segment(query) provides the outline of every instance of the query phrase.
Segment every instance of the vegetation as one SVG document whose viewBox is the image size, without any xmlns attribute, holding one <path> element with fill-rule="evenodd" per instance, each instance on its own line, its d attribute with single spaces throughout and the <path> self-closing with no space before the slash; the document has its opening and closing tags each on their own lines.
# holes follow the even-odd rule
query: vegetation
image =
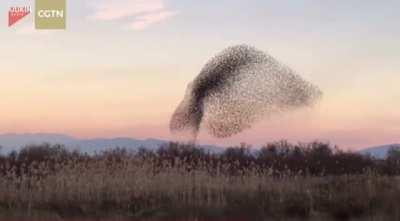
<svg viewBox="0 0 400 221">
<path fill-rule="evenodd" d="M 171 219 L 216 220 L 233 217 L 237 220 L 294 219 L 315 220 L 363 220 L 367 217 L 373 220 L 400 220 L 400 181 L 397 176 L 400 172 L 400 160 L 397 150 L 390 151 L 390 156 L 383 161 L 371 157 L 343 151 L 326 143 L 295 144 L 282 141 L 269 144 L 256 152 L 245 145 L 226 149 L 223 153 L 217 154 L 208 152 L 190 145 L 171 143 L 153 152 L 145 149 L 133 152 L 118 148 L 94 155 L 89 155 L 66 150 L 63 146 L 51 145 L 30 146 L 6 156 L 0 156 L 0 217 L 45 217 L 50 219 L 62 217 L 66 218 L 81 217 L 123 217 L 135 219 Z"/>
</svg>

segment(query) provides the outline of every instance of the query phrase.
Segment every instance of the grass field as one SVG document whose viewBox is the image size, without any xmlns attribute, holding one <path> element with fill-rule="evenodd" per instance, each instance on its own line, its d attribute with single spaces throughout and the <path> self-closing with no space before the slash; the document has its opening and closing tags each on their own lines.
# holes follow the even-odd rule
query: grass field
<svg viewBox="0 0 400 221">
<path fill-rule="evenodd" d="M 92 156 L 67 151 L 61 147 L 45 145 L 27 148 L 18 153 L 14 153 L 0 158 L 0 215 L 3 219 L 20 218 L 55 220 L 53 219 L 114 218 L 136 220 L 228 220 L 232 221 L 265 220 L 400 220 L 400 180 L 397 176 L 395 168 L 386 169 L 391 165 L 398 165 L 396 161 L 380 161 L 354 154 L 337 151 L 327 145 L 314 143 L 297 149 L 295 145 L 284 143 L 274 144 L 283 151 L 274 152 L 271 145 L 255 154 L 245 147 L 231 148 L 220 154 L 210 154 L 190 146 L 172 143 L 156 152 L 142 151 L 130 153 L 122 149 L 117 149 Z M 293 163 L 284 165 L 285 161 Z M 316 164 L 320 170 L 316 170 Z"/>
</svg>

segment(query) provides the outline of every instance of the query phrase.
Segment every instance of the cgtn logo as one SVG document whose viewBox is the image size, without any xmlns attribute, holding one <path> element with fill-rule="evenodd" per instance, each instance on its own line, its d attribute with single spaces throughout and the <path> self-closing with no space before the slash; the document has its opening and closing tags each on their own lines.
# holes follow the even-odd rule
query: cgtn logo
<svg viewBox="0 0 400 221">
<path fill-rule="evenodd" d="M 38 13 L 38 17 L 43 18 L 64 18 L 64 10 L 39 10 Z"/>
<path fill-rule="evenodd" d="M 65 29 L 66 27 L 66 0 L 36 0 L 35 14 L 35 25 L 36 29 Z"/>
<path fill-rule="evenodd" d="M 26 6 L 22 7 L 10 7 L 8 14 L 8 26 L 10 27 L 12 26 L 23 18 L 31 13 L 31 7 L 29 6 Z"/>
</svg>

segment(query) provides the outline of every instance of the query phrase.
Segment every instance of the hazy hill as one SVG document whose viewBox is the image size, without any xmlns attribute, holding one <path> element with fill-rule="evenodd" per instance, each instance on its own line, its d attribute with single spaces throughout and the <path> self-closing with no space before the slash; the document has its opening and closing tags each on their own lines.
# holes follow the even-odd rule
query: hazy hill
<svg viewBox="0 0 400 221">
<path fill-rule="evenodd" d="M 391 147 L 399 147 L 400 149 L 400 144 L 388 144 L 390 145 L 385 145 L 372 147 L 364 149 L 358 152 L 362 154 L 367 154 L 373 156 L 373 157 L 382 159 L 387 157 L 387 154 Z"/>
<path fill-rule="evenodd" d="M 67 135 L 59 134 L 36 133 L 34 134 L 0 134 L 0 147 L 1 145 L 0 153 L 7 153 L 13 150 L 18 150 L 25 146 L 33 144 L 41 144 L 45 143 L 54 144 L 63 144 L 69 149 L 77 149 L 83 152 L 91 153 L 103 151 L 111 148 L 120 147 L 135 150 L 141 147 L 144 147 L 148 149 L 156 149 L 161 145 L 167 143 L 168 141 L 156 139 L 138 139 L 119 137 L 121 138 L 111 138 L 79 139 Z M 393 146 L 397 146 L 400 147 L 400 144 L 391 144 L 389 145 L 385 145 L 367 148 L 357 151 L 362 154 L 368 154 L 377 158 L 385 158 L 389 149 Z M 202 145 L 203 148 L 216 152 L 221 151 L 221 148 L 213 145 Z"/>
<path fill-rule="evenodd" d="M 43 134 L 39 133 L 37 134 L 6 134 L 0 135 L 0 146 L 2 146 L 1 152 L 5 153 L 9 152 L 13 150 L 18 150 L 27 145 L 48 143 L 51 144 L 60 144 L 64 145 L 69 149 L 77 149 L 83 152 L 93 153 L 105 150 L 111 148 L 119 147 L 123 147 L 129 149 L 136 149 L 140 147 L 145 147 L 149 149 L 155 149 L 168 141 L 153 139 L 147 139 L 143 140 L 128 138 L 116 138 L 108 139 L 104 138 L 90 139 L 80 139 L 65 135 L 59 134 Z"/>
<path fill-rule="evenodd" d="M 146 139 L 142 140 L 138 139 L 128 138 L 120 137 L 122 138 L 110 138 L 80 139 L 65 135 L 61 134 L 52 134 L 36 133 L 34 134 L 4 134 L 0 135 L 0 147 L 1 145 L 0 153 L 6 153 L 10 152 L 14 150 L 18 150 L 27 145 L 48 143 L 51 144 L 60 144 L 64 145 L 69 149 L 74 150 L 76 149 L 82 152 L 92 153 L 104 151 L 104 150 L 118 147 L 125 148 L 132 150 L 136 150 L 141 147 L 144 147 L 148 149 L 156 149 L 162 145 L 168 142 L 168 141 L 156 139 Z M 209 150 L 214 151 L 219 151 L 221 148 L 211 145 L 203 145 L 202 147 Z"/>
<path fill-rule="evenodd" d="M 54 144 L 71 144 L 77 141 L 77 140 L 69 136 L 64 135 L 60 134 L 50 134 L 39 133 L 35 134 L 1 134 L 0 137 L 0 146 L 2 146 L 2 152 L 7 152 L 13 150 L 18 150 L 22 147 L 31 144 L 41 144 L 47 142 L 45 143 Z"/>
</svg>

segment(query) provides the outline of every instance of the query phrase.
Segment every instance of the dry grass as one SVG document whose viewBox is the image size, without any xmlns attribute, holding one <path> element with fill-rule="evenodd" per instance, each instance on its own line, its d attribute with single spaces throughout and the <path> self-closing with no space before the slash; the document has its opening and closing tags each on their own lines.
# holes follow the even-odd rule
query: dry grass
<svg viewBox="0 0 400 221">
<path fill-rule="evenodd" d="M 4 174 L 0 176 L 0 216 L 9 217 L 110 217 L 153 218 L 214 219 L 230 217 L 243 217 L 247 220 L 284 219 L 336 220 L 357 219 L 362 220 L 368 217 L 373 220 L 400 220 L 400 180 L 395 177 L 380 175 L 370 171 L 362 174 L 330 176 L 287 175 L 283 173 L 278 176 L 271 168 L 264 168 L 251 164 L 236 170 L 234 174 L 226 171 L 241 162 L 217 163 L 211 166 L 209 161 L 197 161 L 194 167 L 193 160 L 178 157 L 160 159 L 159 155 L 132 155 L 121 150 L 96 156 L 86 156 L 70 153 L 66 158 L 58 151 L 53 157 L 16 166 L 11 163 L 2 164 Z"/>
</svg>

